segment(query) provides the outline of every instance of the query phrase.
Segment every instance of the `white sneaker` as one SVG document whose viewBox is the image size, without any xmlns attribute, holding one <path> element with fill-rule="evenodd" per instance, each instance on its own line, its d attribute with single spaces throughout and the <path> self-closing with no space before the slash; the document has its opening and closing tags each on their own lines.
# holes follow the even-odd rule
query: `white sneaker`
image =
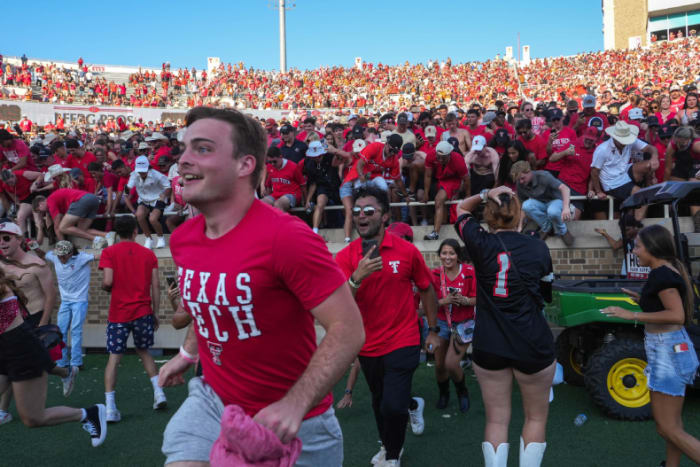
<svg viewBox="0 0 700 467">
<path fill-rule="evenodd" d="M 76 377 L 77 377 L 79 370 L 78 366 L 71 366 L 69 372 L 69 376 L 66 378 L 62 378 L 63 388 L 63 393 L 64 397 L 69 397 L 73 390 Z"/>
<path fill-rule="evenodd" d="M 400 460 L 396 459 L 391 459 L 393 460 L 386 460 L 380 464 L 377 465 L 377 467 L 400 467 Z"/>
<path fill-rule="evenodd" d="M 8 412 L 6 412 L 1 415 L 0 416 L 0 425 L 2 425 L 11 422 L 13 418 L 11 414 Z"/>
<path fill-rule="evenodd" d="M 414 435 L 421 435 L 424 430 L 424 420 L 423 413 L 425 405 L 424 399 L 420 397 L 412 397 L 417 402 L 418 406 L 415 411 L 409 410 L 409 413 L 411 429 Z"/>
<path fill-rule="evenodd" d="M 161 236 L 159 237 L 158 237 L 155 248 L 165 248 L 166 246 L 165 238 Z"/>
<path fill-rule="evenodd" d="M 346 237 L 345 236 L 344 243 L 346 243 L 346 244 L 351 242 L 351 238 L 350 237 Z"/>
<path fill-rule="evenodd" d="M 108 243 L 105 237 L 97 236 L 93 239 L 92 245 L 92 249 L 99 250 L 105 247 Z"/>
<path fill-rule="evenodd" d="M 163 391 L 160 391 L 154 394 L 154 400 L 153 409 L 156 410 L 161 410 L 167 407 L 167 402 L 166 397 Z"/>
<path fill-rule="evenodd" d="M 152 238 L 149 238 L 147 237 L 144 243 L 144 247 L 150 249 L 154 248 L 153 247 L 153 243 Z"/>
<path fill-rule="evenodd" d="M 105 237 L 107 241 L 107 245 L 110 246 L 114 245 L 114 244 L 116 241 L 116 232 L 108 232 Z"/>
<path fill-rule="evenodd" d="M 420 224 L 422 226 L 427 226 L 429 225 L 427 219 L 423 219 Z"/>
<path fill-rule="evenodd" d="M 108 408 L 106 410 L 106 421 L 109 423 L 116 423 L 121 421 L 121 415 L 119 411 L 115 408 L 112 409 Z"/>
<path fill-rule="evenodd" d="M 385 461 L 386 459 L 386 450 L 383 445 L 380 448 L 379 452 L 374 455 L 371 460 L 371 464 L 376 466 L 376 465 Z"/>
</svg>

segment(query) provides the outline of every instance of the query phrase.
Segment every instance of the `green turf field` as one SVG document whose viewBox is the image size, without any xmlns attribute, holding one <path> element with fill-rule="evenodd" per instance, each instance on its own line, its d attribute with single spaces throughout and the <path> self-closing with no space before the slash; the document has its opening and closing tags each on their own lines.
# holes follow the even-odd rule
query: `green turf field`
<svg viewBox="0 0 700 467">
<path fill-rule="evenodd" d="M 120 371 L 117 392 L 117 403 L 123 418 L 121 423 L 109 426 L 107 439 L 101 447 L 92 449 L 88 436 L 77 423 L 30 430 L 17 421 L 0 427 L 0 466 L 161 466 L 164 460 L 160 452 L 163 430 L 170 416 L 186 395 L 185 387 L 166 390 L 170 408 L 162 413 L 152 411 L 152 389 L 137 357 L 131 355 L 124 358 Z M 656 466 L 664 456 L 664 447 L 651 422 L 621 422 L 604 418 L 589 400 L 582 388 L 561 385 L 555 388 L 555 399 L 551 407 L 548 431 L 548 446 L 543 466 Z M 414 393 L 426 399 L 426 431 L 420 438 L 408 433 L 402 466 L 478 466 L 483 464 L 480 446 L 484 421 L 484 413 L 477 384 L 472 375 L 467 381 L 472 397 L 472 408 L 466 416 L 458 413 L 453 394 L 450 410 L 439 412 L 433 408 L 437 392 L 431 367 L 421 364 L 414 379 Z M 365 382 L 361 376 L 354 393 L 354 406 L 337 412 L 345 436 L 345 466 L 365 466 L 378 449 L 376 432 Z M 74 393 L 67 401 L 72 406 L 83 406 L 104 401 L 102 370 L 106 361 L 106 355 L 89 355 L 86 360 L 86 370 L 79 375 Z M 685 420 L 687 431 L 700 437 L 700 394 L 690 394 L 685 407 Z M 516 390 L 511 433 L 511 452 L 509 465 L 517 466 L 518 430 L 522 423 L 519 397 Z M 58 378 L 50 377 L 48 405 L 65 404 Z M 573 420 L 579 412 L 587 413 L 589 420 L 582 428 L 573 426 Z M 335 388 L 336 401 L 342 394 L 345 384 L 341 381 Z M 682 465 L 691 466 L 692 462 L 686 460 Z"/>
</svg>

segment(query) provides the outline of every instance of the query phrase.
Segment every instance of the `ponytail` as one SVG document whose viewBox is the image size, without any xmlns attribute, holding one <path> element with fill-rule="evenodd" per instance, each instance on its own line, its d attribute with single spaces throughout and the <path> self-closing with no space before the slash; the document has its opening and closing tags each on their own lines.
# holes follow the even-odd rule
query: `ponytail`
<svg viewBox="0 0 700 467">
<path fill-rule="evenodd" d="M 684 264 L 676 257 L 669 258 L 666 258 L 679 272 L 682 278 L 686 288 L 684 296 L 682 297 L 685 316 L 685 320 L 684 324 L 687 325 L 691 323 L 693 316 L 695 301 L 695 292 L 687 270 Z"/>
</svg>

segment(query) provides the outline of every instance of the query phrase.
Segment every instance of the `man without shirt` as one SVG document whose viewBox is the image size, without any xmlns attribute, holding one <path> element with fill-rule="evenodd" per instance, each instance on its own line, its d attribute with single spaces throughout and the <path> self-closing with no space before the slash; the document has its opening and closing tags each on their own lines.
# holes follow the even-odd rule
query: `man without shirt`
<svg viewBox="0 0 700 467">
<path fill-rule="evenodd" d="M 471 149 L 471 133 L 467 130 L 459 127 L 459 122 L 456 114 L 450 111 L 445 118 L 445 124 L 446 132 L 441 135 L 441 140 L 446 140 L 450 137 L 456 137 L 459 143 L 459 148 L 462 153 L 465 154 Z M 478 122 L 478 112 L 470 110 L 468 113 L 468 119 L 473 117 L 475 112 L 477 115 L 477 124 Z M 448 137 L 445 133 L 449 135 Z"/>
<path fill-rule="evenodd" d="M 184 383 L 184 373 L 198 359 L 205 378 L 192 378 L 188 384 L 189 396 L 167 426 L 162 444 L 167 466 L 208 466 L 210 450 L 220 431 L 224 405 L 239 405 L 249 417 L 273 432 L 285 444 L 298 437 L 304 443 L 296 466 L 342 466 L 342 433 L 333 411 L 330 391 L 365 342 L 362 321 L 344 277 L 320 237 L 300 221 L 255 199 L 254 191 L 264 169 L 266 146 L 265 132 L 257 121 L 233 110 L 196 107 L 187 114 L 186 149 L 180 161 L 184 200 L 201 211 L 201 215 L 182 224 L 171 237 L 171 250 L 177 267 L 182 300 L 181 306 L 194 317 L 179 354 L 161 368 L 159 383 L 164 386 Z M 316 347 L 314 319 L 327 330 L 324 340 Z"/>
</svg>

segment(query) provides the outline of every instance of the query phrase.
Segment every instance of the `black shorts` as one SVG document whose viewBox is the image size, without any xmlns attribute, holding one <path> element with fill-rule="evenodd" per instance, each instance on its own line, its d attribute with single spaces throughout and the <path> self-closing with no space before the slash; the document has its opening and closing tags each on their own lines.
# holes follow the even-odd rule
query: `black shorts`
<svg viewBox="0 0 700 467">
<path fill-rule="evenodd" d="M 493 188 L 495 184 L 495 177 L 493 173 L 485 175 L 481 175 L 471 170 L 470 175 L 470 185 L 471 195 L 475 195 L 480 193 L 483 190 L 488 188 L 489 189 Z"/>
<path fill-rule="evenodd" d="M 487 352 L 473 349 L 472 356 L 472 361 L 478 366 L 487 370 L 496 371 L 502 370 L 507 368 L 511 368 L 528 375 L 534 374 L 550 366 L 554 361 L 554 357 L 549 358 L 538 362 L 527 362 L 511 359 Z"/>
<path fill-rule="evenodd" d="M 37 312 L 39 313 L 30 314 L 27 318 L 26 316 L 25 321 L 35 328 L 40 326 L 39 325 L 43 314 L 43 312 Z"/>
<path fill-rule="evenodd" d="M 162 212 L 161 213 L 165 210 L 166 206 L 165 202 L 159 200 L 154 203 L 156 204 L 152 206 L 148 204 L 141 202 L 138 203 L 138 206 L 143 206 L 148 209 L 149 214 L 151 211 L 155 210 L 159 210 Z"/>
<path fill-rule="evenodd" d="M 339 187 L 333 188 L 326 186 L 322 185 L 318 185 L 314 194 L 314 200 L 315 202 L 318 195 L 326 195 L 328 199 L 328 205 L 337 205 L 341 204 L 340 202 Z"/>
<path fill-rule="evenodd" d="M 0 375 L 6 375 L 10 381 L 21 381 L 33 379 L 41 376 L 45 372 L 50 371 L 55 365 L 48 352 L 34 333 L 31 324 L 24 322 L 18 327 L 0 334 Z"/>
<path fill-rule="evenodd" d="M 630 196 L 635 185 L 634 181 L 630 181 L 625 184 L 618 187 L 610 190 L 605 193 L 614 198 L 617 202 L 622 202 Z"/>
<path fill-rule="evenodd" d="M 37 192 L 33 192 L 35 193 L 32 193 L 24 199 L 22 200 L 20 200 L 20 204 L 27 204 L 31 205 L 36 197 L 42 193 Z"/>
</svg>

